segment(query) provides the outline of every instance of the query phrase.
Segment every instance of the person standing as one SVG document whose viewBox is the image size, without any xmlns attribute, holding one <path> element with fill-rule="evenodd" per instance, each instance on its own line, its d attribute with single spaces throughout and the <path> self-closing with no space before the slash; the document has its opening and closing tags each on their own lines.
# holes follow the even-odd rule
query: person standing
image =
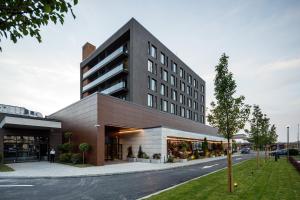
<svg viewBox="0 0 300 200">
<path fill-rule="evenodd" d="M 54 163 L 55 157 L 55 151 L 53 147 L 50 152 L 50 163 Z"/>
</svg>

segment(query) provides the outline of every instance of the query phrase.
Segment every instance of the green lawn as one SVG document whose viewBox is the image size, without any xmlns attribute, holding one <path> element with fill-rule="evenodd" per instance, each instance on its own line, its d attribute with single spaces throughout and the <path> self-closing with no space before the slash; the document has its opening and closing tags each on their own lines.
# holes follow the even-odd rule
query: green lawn
<svg viewBox="0 0 300 200">
<path fill-rule="evenodd" d="M 8 166 L 4 164 L 0 164 L 0 172 L 5 172 L 14 171 L 14 169 L 13 169 Z"/>
<path fill-rule="evenodd" d="M 300 199 L 300 175 L 290 163 L 287 163 L 286 159 L 279 159 L 279 161 L 270 160 L 261 167 L 260 169 L 256 170 L 256 164 L 255 160 L 250 160 L 238 165 L 235 165 L 233 169 L 234 177 L 234 182 L 238 183 L 238 187 L 236 187 L 234 192 L 230 194 L 227 190 L 227 175 L 225 170 L 206 176 L 157 195 L 150 198 L 151 200 L 160 199 L 158 200 L 173 199 L 181 199 L 218 200 L 218 199 L 225 200 L 238 200 L 242 199 L 257 200 L 296 200 Z"/>
</svg>

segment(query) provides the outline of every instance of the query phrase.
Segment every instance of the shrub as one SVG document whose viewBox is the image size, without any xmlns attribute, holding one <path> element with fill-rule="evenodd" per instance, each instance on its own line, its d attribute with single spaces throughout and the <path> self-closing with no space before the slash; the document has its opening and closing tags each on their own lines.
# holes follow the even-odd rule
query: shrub
<svg viewBox="0 0 300 200">
<path fill-rule="evenodd" d="M 180 152 L 179 157 L 181 159 L 187 159 L 188 158 L 188 154 L 185 150 L 184 152 Z"/>
<path fill-rule="evenodd" d="M 144 151 L 143 154 L 142 158 L 147 159 L 149 159 L 149 157 Z"/>
<path fill-rule="evenodd" d="M 300 163 L 298 163 L 298 162 L 295 158 L 291 156 L 290 158 L 289 156 L 289 160 L 291 163 L 298 171 L 300 174 Z"/>
<path fill-rule="evenodd" d="M 182 142 L 180 145 L 180 149 L 183 151 L 187 151 L 189 147 L 189 144 L 186 142 Z"/>
<path fill-rule="evenodd" d="M 63 146 L 64 151 L 67 152 L 72 152 L 74 147 L 75 146 L 71 143 L 64 143 Z"/>
<path fill-rule="evenodd" d="M 290 156 L 294 156 L 299 155 L 299 151 L 296 149 L 289 149 L 289 154 Z"/>
<path fill-rule="evenodd" d="M 141 144 L 139 147 L 138 154 L 138 158 L 143 158 L 144 156 L 144 152 L 142 150 Z"/>
<path fill-rule="evenodd" d="M 71 163 L 71 161 L 72 153 L 62 153 L 59 157 L 59 161 L 62 162 L 67 163 Z"/>
<path fill-rule="evenodd" d="M 60 144 L 58 147 L 59 151 L 63 153 L 65 153 L 69 152 L 69 153 L 73 151 L 74 147 L 74 144 L 70 143 L 63 143 L 65 144 Z"/>
<path fill-rule="evenodd" d="M 167 161 L 167 162 L 172 163 L 174 162 L 174 157 L 170 155 L 169 154 Z"/>
<path fill-rule="evenodd" d="M 134 158 L 133 151 L 132 150 L 132 146 L 129 146 L 127 149 L 128 152 L 127 157 L 128 158 Z"/>
<path fill-rule="evenodd" d="M 72 154 L 71 158 L 71 162 L 74 164 L 78 164 L 82 162 L 82 158 L 81 154 L 77 153 L 76 154 Z"/>
<path fill-rule="evenodd" d="M 197 149 L 194 153 L 194 155 L 195 159 L 199 159 L 200 158 L 199 151 Z"/>
<path fill-rule="evenodd" d="M 64 145 L 63 144 L 59 144 L 58 146 L 58 150 L 62 153 L 64 152 Z"/>
<path fill-rule="evenodd" d="M 161 159 L 161 154 L 159 153 L 155 153 L 157 154 L 153 154 L 152 158 L 155 159 Z"/>
</svg>

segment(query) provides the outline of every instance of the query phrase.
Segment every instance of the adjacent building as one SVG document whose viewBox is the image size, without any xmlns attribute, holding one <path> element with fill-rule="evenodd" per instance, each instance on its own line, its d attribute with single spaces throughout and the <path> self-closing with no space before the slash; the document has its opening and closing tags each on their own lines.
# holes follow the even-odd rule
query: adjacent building
<svg viewBox="0 0 300 200">
<path fill-rule="evenodd" d="M 48 155 L 49 149 L 53 147 L 57 148 L 58 145 L 62 143 L 61 122 L 55 119 L 51 119 L 43 118 L 42 114 L 38 112 L 29 110 L 23 107 L 0 104 L 0 154 L 2 154 L 4 158 L 4 162 L 20 162 L 42 160 L 48 160 Z"/>
</svg>

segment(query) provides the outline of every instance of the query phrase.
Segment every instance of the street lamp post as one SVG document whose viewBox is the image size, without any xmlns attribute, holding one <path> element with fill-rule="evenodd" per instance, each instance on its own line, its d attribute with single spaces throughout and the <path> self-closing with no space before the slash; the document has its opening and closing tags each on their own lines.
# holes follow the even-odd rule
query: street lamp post
<svg viewBox="0 0 300 200">
<path fill-rule="evenodd" d="M 299 123 L 298 125 L 298 149 L 300 152 L 300 147 L 299 134 Z"/>
<path fill-rule="evenodd" d="M 289 128 L 291 127 L 287 126 L 287 161 L 289 161 Z"/>
</svg>

